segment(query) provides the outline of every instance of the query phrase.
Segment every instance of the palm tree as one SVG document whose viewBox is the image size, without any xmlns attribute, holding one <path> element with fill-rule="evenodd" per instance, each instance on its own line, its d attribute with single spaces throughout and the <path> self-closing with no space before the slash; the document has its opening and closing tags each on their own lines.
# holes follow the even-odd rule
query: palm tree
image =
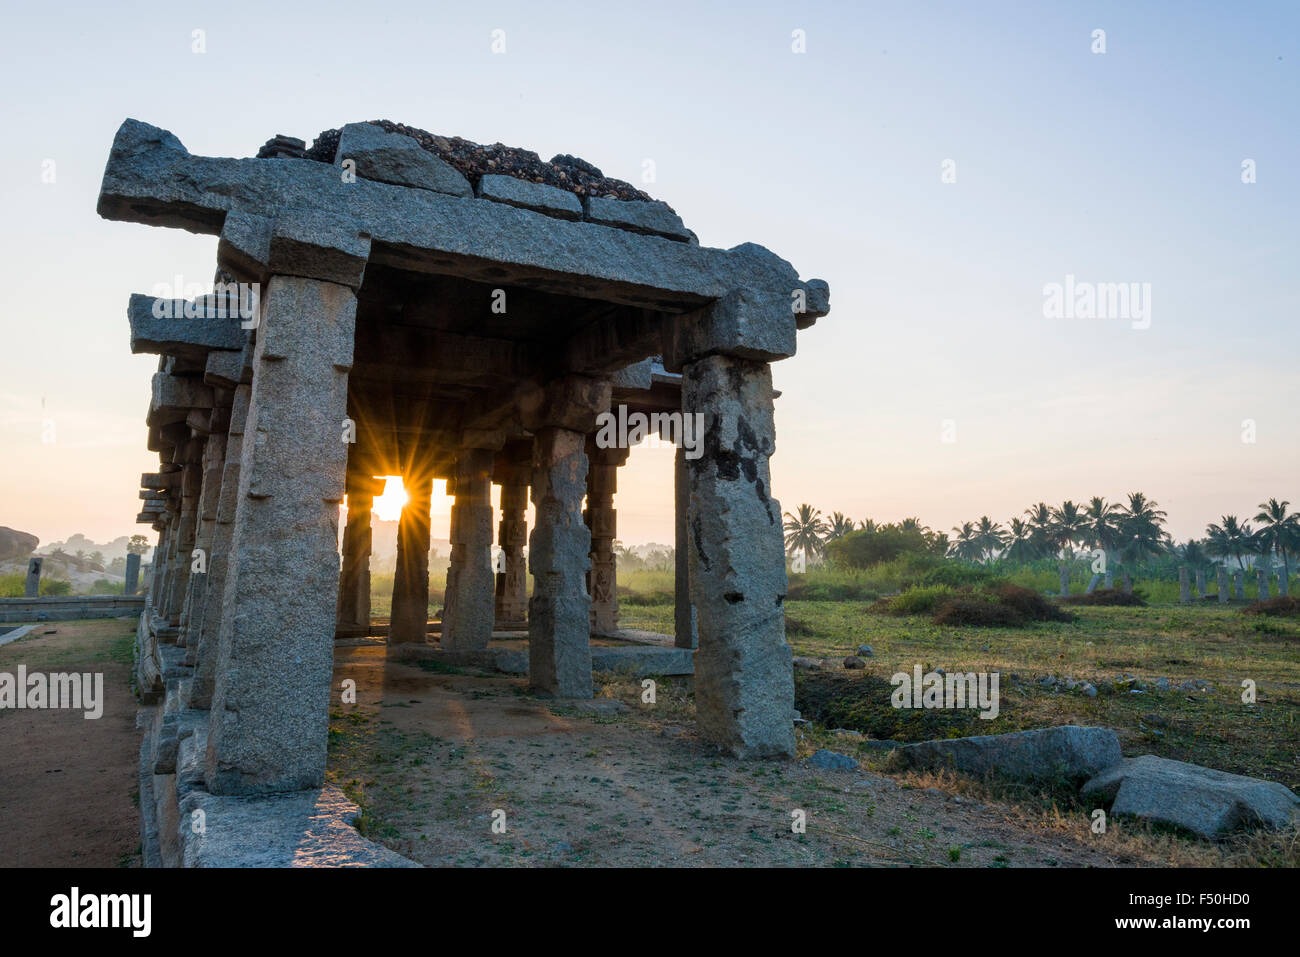
<svg viewBox="0 0 1300 957">
<path fill-rule="evenodd" d="M 1023 563 L 1036 557 L 1034 545 L 1031 539 L 1032 530 L 1028 523 L 1018 518 L 1011 518 L 1009 522 L 1005 542 L 1006 547 L 1002 557 L 1015 562 Z"/>
<path fill-rule="evenodd" d="M 1203 543 L 1195 539 L 1189 539 L 1186 543 L 1178 548 L 1178 554 L 1182 561 L 1194 571 L 1205 568 L 1212 563 L 1211 559 Z"/>
<path fill-rule="evenodd" d="M 951 543 L 950 550 L 951 554 L 958 559 L 970 561 L 978 561 L 982 554 L 982 550 L 976 539 L 976 533 L 973 523 L 965 522 L 962 526 L 953 528 L 953 532 L 957 533 L 955 541 Z"/>
<path fill-rule="evenodd" d="M 974 539 L 978 546 L 985 562 L 990 561 L 994 553 L 1001 550 L 1006 545 L 1007 535 L 999 523 L 994 522 L 986 515 L 981 517 L 975 530 Z"/>
<path fill-rule="evenodd" d="M 901 532 L 924 532 L 929 529 L 921 524 L 919 518 L 914 517 L 910 517 L 902 520 L 898 527 Z"/>
<path fill-rule="evenodd" d="M 1087 521 L 1084 541 L 1089 547 L 1103 550 L 1104 559 L 1104 587 L 1111 588 L 1113 583 L 1112 556 L 1119 542 L 1119 507 L 1114 504 L 1106 502 L 1104 498 L 1094 496 L 1084 511 Z"/>
<path fill-rule="evenodd" d="M 784 513 L 785 546 L 788 555 L 792 555 L 801 550 L 806 559 L 823 553 L 825 537 L 829 529 L 820 512 L 807 503 L 797 506 L 797 516 L 788 512 Z"/>
<path fill-rule="evenodd" d="M 1035 553 L 1039 556 L 1046 555 L 1051 551 L 1052 543 L 1052 517 L 1050 507 L 1043 501 L 1026 509 L 1025 513 L 1029 520 L 1030 532 L 1030 543 Z"/>
<path fill-rule="evenodd" d="M 874 533 L 877 531 L 878 525 L 872 520 L 868 518 L 860 521 L 859 523 L 858 530 Z"/>
<path fill-rule="evenodd" d="M 1235 515 L 1223 515 L 1219 524 L 1208 525 L 1206 531 L 1207 536 L 1206 551 L 1213 556 L 1224 558 L 1237 558 L 1241 570 L 1245 571 L 1244 556 L 1253 553 L 1256 548 L 1256 536 L 1249 524 L 1239 523 Z"/>
<path fill-rule="evenodd" d="M 1168 536 L 1163 527 L 1167 517 L 1166 513 L 1159 509 L 1157 501 L 1148 499 L 1141 491 L 1128 494 L 1128 504 L 1119 507 L 1119 538 L 1121 546 L 1121 559 L 1126 565 L 1124 576 L 1126 590 L 1131 590 L 1131 573 L 1129 568 L 1148 557 L 1160 554 L 1167 546 Z"/>
<path fill-rule="evenodd" d="M 825 541 L 828 543 L 842 537 L 850 532 L 854 531 L 854 526 L 853 522 L 841 513 L 837 511 L 832 513 L 830 522 Z"/>
<path fill-rule="evenodd" d="M 1073 544 L 1084 539 L 1088 524 L 1088 518 L 1076 503 L 1067 499 L 1059 508 L 1050 509 L 1050 533 L 1053 543 L 1064 555 L 1067 560 L 1073 557 Z"/>
<path fill-rule="evenodd" d="M 1300 513 L 1288 513 L 1289 501 L 1279 501 L 1273 497 L 1266 502 L 1259 505 L 1260 511 L 1253 519 L 1261 525 L 1257 535 L 1263 554 L 1276 551 L 1281 559 L 1283 567 L 1283 575 L 1289 576 L 1289 552 L 1300 539 Z"/>
</svg>

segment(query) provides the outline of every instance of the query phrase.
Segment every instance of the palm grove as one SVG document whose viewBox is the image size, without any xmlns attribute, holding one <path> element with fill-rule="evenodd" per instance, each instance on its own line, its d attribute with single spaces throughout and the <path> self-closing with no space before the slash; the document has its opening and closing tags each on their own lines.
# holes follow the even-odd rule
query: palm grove
<svg viewBox="0 0 1300 957">
<path fill-rule="evenodd" d="M 934 532 L 912 517 L 897 523 L 878 524 L 868 518 L 857 523 L 836 511 L 826 518 L 808 503 L 784 514 L 785 546 L 797 572 L 805 563 L 828 559 L 832 564 L 860 568 L 912 554 L 942 557 L 968 563 L 1026 565 L 1047 561 L 1066 563 L 1082 558 L 1092 558 L 1093 588 L 1101 578 L 1109 589 L 1117 569 L 1127 591 L 1134 577 L 1144 574 L 1159 576 L 1181 564 L 1201 571 L 1218 562 L 1244 570 L 1256 561 L 1278 569 L 1281 579 L 1290 576 L 1293 557 L 1300 552 L 1300 512 L 1291 512 L 1289 501 L 1272 498 L 1258 506 L 1258 514 L 1245 521 L 1231 514 L 1207 526 L 1204 537 L 1176 545 L 1164 528 L 1167 517 L 1156 501 L 1134 491 L 1123 504 L 1093 496 L 1086 505 L 1068 500 L 1055 507 L 1040 501 L 1003 525 L 985 516 L 952 528 L 952 535 Z"/>
</svg>

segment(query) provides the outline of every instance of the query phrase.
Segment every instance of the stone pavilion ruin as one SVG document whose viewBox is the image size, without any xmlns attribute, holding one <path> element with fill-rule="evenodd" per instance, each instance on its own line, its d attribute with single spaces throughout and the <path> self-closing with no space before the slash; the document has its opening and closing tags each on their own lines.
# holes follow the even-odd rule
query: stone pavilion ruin
<svg viewBox="0 0 1300 957">
<path fill-rule="evenodd" d="M 699 730 L 707 741 L 740 758 L 793 754 L 791 653 L 784 637 L 785 564 L 780 506 L 771 495 L 768 460 L 774 450 L 772 362 L 795 354 L 796 334 L 829 311 L 829 289 L 759 245 L 704 248 L 672 210 L 569 156 L 502 174 L 466 161 L 462 143 L 387 124 L 353 124 L 323 135 L 309 152 L 301 141 L 277 136 L 253 159 L 192 156 L 171 132 L 127 119 L 114 139 L 97 208 L 102 217 L 219 236 L 214 292 L 188 301 L 130 297 L 131 351 L 159 355 L 148 414 L 149 448 L 160 455 L 159 471 L 142 476 L 140 521 L 159 531 L 159 541 L 139 637 L 137 677 L 145 699 L 159 705 L 142 757 L 142 773 L 169 775 L 161 823 L 192 793 L 251 795 L 320 787 L 324 779 L 334 640 L 338 636 L 373 634 L 369 594 L 370 514 L 380 475 L 400 475 L 411 497 L 400 522 L 388 653 L 429 649 L 471 657 L 490 653 L 494 632 L 526 629 L 528 682 L 539 693 L 568 698 L 592 696 L 593 636 L 618 636 L 614 492 L 628 450 L 596 442 L 598 416 L 620 409 L 702 415 L 702 455 L 676 454 L 676 654 L 692 658 Z M 430 635 L 428 566 L 431 484 L 438 478 L 454 497 L 445 606 Z M 535 528 L 525 527 L 529 498 L 537 510 Z M 501 487 L 499 516 L 490 503 L 493 483 Z M 340 505 L 347 517 L 338 554 Z"/>
</svg>

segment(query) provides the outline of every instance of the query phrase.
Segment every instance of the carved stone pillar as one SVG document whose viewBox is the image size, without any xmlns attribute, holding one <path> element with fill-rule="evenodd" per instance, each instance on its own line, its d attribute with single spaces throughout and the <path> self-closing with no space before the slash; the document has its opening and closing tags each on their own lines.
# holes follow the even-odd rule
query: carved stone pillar
<svg viewBox="0 0 1300 957">
<path fill-rule="evenodd" d="M 495 618 L 495 582 L 491 556 L 493 511 L 490 499 L 493 449 L 464 449 L 457 455 L 454 478 L 455 501 L 452 508 L 450 538 L 452 547 L 442 621 L 441 647 L 450 650 L 482 650 L 489 645 Z"/>
<path fill-rule="evenodd" d="M 613 546 L 617 536 L 616 512 L 613 501 L 617 485 L 617 469 L 627 461 L 630 450 L 625 448 L 599 448 L 590 436 L 585 447 L 589 465 L 587 477 L 587 507 L 583 515 L 591 535 L 590 568 L 588 575 L 588 589 L 591 600 L 590 627 L 593 634 L 611 634 L 618 630 L 617 561 Z"/>
</svg>

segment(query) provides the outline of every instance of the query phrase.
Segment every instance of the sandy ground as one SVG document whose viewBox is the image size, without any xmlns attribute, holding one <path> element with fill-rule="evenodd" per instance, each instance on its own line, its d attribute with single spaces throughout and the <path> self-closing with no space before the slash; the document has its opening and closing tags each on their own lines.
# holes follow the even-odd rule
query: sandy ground
<svg viewBox="0 0 1300 957">
<path fill-rule="evenodd" d="M 51 623 L 0 649 L 0 671 L 15 674 L 18 665 L 25 665 L 29 672 L 102 672 L 105 703 L 102 717 L 87 721 L 80 710 L 0 710 L 0 866 L 138 866 L 139 828 L 136 773 L 140 735 L 135 728 L 136 702 L 130 691 L 130 661 L 113 660 L 115 648 L 119 659 L 122 639 L 135 633 L 134 621 L 109 620 Z"/>
<path fill-rule="evenodd" d="M 336 694 L 332 717 L 331 777 L 366 807 L 365 833 L 397 851 L 429 865 L 796 866 L 1107 866 L 1141 863 L 1111 855 L 1090 835 L 1085 821 L 1034 827 L 1012 809 L 867 771 L 821 771 L 799 761 L 739 762 L 719 756 L 696 737 L 683 682 L 660 684 L 655 705 L 641 703 L 639 681 L 620 681 L 602 689 L 627 703 L 627 712 L 608 717 L 528 696 L 523 679 L 427 671 L 416 665 L 386 661 L 382 646 L 336 648 Z M 338 692 L 347 678 L 356 681 L 357 704 L 340 704 Z M 806 833 L 792 831 L 795 811 L 804 812 Z"/>
</svg>

